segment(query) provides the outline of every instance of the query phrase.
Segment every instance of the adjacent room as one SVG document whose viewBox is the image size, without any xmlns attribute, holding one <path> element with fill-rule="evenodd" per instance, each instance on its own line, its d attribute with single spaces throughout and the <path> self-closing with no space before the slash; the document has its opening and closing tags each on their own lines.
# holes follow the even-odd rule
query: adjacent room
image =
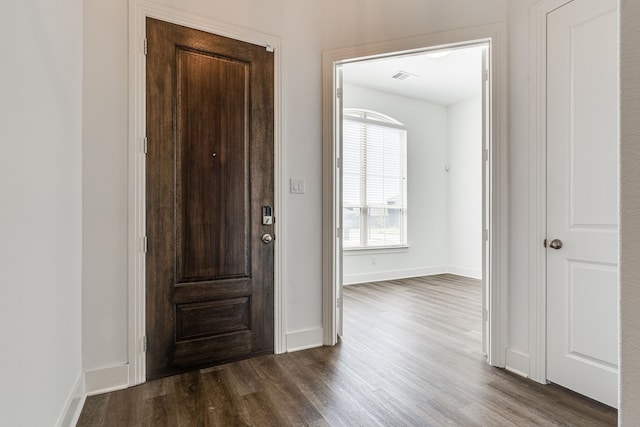
<svg viewBox="0 0 640 427">
<path fill-rule="evenodd" d="M 466 348 L 471 368 L 483 357 L 482 311 L 483 245 L 483 134 L 485 130 L 483 108 L 486 104 L 483 74 L 487 44 L 465 46 L 351 62 L 342 65 L 343 91 L 342 137 L 343 283 L 343 316 L 342 339 L 368 345 L 382 333 L 397 337 L 394 345 L 438 349 Z M 453 338 L 444 342 L 438 334 L 429 333 L 445 327 Z"/>
<path fill-rule="evenodd" d="M 349 63 L 343 65 L 344 93 L 343 138 L 343 280 L 346 285 L 376 281 L 448 273 L 482 280 L 482 200 L 483 194 L 482 163 L 483 130 L 482 91 L 482 56 L 486 45 L 473 46 Z"/>
</svg>

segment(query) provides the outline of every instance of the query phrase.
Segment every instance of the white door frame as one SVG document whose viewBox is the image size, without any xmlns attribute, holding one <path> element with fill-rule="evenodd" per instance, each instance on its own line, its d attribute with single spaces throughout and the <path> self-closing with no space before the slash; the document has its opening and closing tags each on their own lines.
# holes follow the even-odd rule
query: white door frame
<svg viewBox="0 0 640 427">
<path fill-rule="evenodd" d="M 543 0 L 530 7 L 530 68 L 531 80 L 529 97 L 531 106 L 530 111 L 529 180 L 530 184 L 529 197 L 530 214 L 529 225 L 529 340 L 530 357 L 529 378 L 541 383 L 547 383 L 546 370 L 546 339 L 546 248 L 542 245 L 546 235 L 547 196 L 546 187 L 546 128 L 547 98 L 546 93 L 547 45 L 547 15 L 558 8 L 574 0 Z"/>
<path fill-rule="evenodd" d="M 334 138 L 335 121 L 335 77 L 334 73 L 335 65 L 344 61 L 394 55 L 448 46 L 465 45 L 489 41 L 490 51 L 491 123 L 492 132 L 489 143 L 491 160 L 490 189 L 491 194 L 489 246 L 491 260 L 489 286 L 489 338 L 487 359 L 491 365 L 504 367 L 507 338 L 507 262 L 508 252 L 507 243 L 508 221 L 507 149 L 506 145 L 507 119 L 506 25 L 500 23 L 357 46 L 323 52 L 323 279 L 323 341 L 325 345 L 334 345 L 337 340 L 336 314 L 337 310 L 336 280 L 338 248 L 336 237 L 339 214 L 336 210 L 336 182 L 337 158 L 336 142 Z"/>
<path fill-rule="evenodd" d="M 547 367 L 546 358 L 547 354 L 546 311 L 546 250 L 543 245 L 546 234 L 547 223 L 546 218 L 547 213 L 546 170 L 547 165 L 546 154 L 546 130 L 547 98 L 546 94 L 547 82 L 546 78 L 547 66 L 547 14 L 574 0 L 541 0 L 530 8 L 530 73 L 532 77 L 529 91 L 530 107 L 529 182 L 530 182 L 529 197 L 530 214 L 529 221 L 529 338 L 530 360 L 529 377 L 538 382 L 547 383 Z"/>
<path fill-rule="evenodd" d="M 273 36 L 188 13 L 143 0 L 131 0 L 129 7 L 129 128 L 128 151 L 128 345 L 129 372 L 128 383 L 132 386 L 146 381 L 146 365 L 144 347 L 144 339 L 146 331 L 145 302 L 145 232 L 146 228 L 145 195 L 146 77 L 145 43 L 146 35 L 146 17 L 153 18 L 262 46 L 274 51 L 274 94 L 275 98 L 274 115 L 274 180 L 275 214 L 278 218 L 274 232 L 279 238 L 275 241 L 274 280 L 274 353 L 282 353 L 286 351 L 285 327 L 286 323 L 284 278 L 285 270 L 282 242 L 286 241 L 282 224 L 286 224 L 285 193 L 283 164 L 284 142 L 282 136 L 282 59 L 281 40 Z"/>
<path fill-rule="evenodd" d="M 546 383 L 546 250 L 543 245 L 546 233 L 546 110 L 547 26 L 547 14 L 573 0 L 543 0 L 530 7 L 530 73 L 532 77 L 529 90 L 530 108 L 529 180 L 530 184 L 529 195 L 530 216 L 529 221 L 529 352 L 530 360 L 529 377 L 537 382 Z"/>
</svg>

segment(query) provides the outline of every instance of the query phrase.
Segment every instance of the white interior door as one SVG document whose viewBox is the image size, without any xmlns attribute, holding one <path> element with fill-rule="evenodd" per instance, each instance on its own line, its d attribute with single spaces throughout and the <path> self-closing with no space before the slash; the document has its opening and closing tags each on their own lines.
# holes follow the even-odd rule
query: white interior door
<svg viewBox="0 0 640 427">
<path fill-rule="evenodd" d="M 617 407 L 618 296 L 618 115 L 617 0 L 574 0 L 548 14 L 547 29 L 547 339 L 547 380 L 612 406 Z"/>
</svg>

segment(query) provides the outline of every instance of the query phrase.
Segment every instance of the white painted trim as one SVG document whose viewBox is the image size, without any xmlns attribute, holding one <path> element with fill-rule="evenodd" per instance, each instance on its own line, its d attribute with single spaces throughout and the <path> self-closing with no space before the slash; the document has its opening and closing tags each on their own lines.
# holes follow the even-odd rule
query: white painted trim
<svg viewBox="0 0 640 427">
<path fill-rule="evenodd" d="M 489 276 L 489 326 L 488 361 L 492 366 L 505 367 L 508 326 L 508 294 L 507 290 L 508 270 L 508 189 L 508 168 L 507 123 L 508 112 L 507 89 L 508 78 L 507 67 L 507 42 L 506 25 L 502 24 L 492 30 L 487 27 L 486 31 L 491 32 L 492 41 L 490 63 L 491 120 L 492 130 L 490 145 L 491 159 L 490 185 L 492 193 L 490 212 L 490 223 L 489 250 L 491 258 Z"/>
<path fill-rule="evenodd" d="M 81 413 L 86 398 L 85 387 L 84 374 L 81 372 L 76 380 L 75 384 L 66 400 L 66 403 L 55 425 L 58 427 L 68 427 L 76 425 Z"/>
<path fill-rule="evenodd" d="M 95 395 L 127 388 L 129 385 L 130 372 L 129 374 L 130 364 L 123 364 L 110 367 L 87 371 L 84 374 L 84 387 L 87 396 Z"/>
<path fill-rule="evenodd" d="M 508 325 L 507 318 L 507 287 L 508 232 L 507 119 L 507 56 L 506 24 L 499 23 L 382 42 L 350 47 L 323 52 L 323 265 L 323 325 L 325 345 L 333 345 L 337 342 L 336 319 L 336 290 L 334 284 L 336 268 L 335 262 L 337 250 L 335 235 L 336 226 L 335 203 L 334 197 L 336 161 L 333 130 L 334 126 L 334 67 L 336 63 L 352 60 L 385 56 L 402 52 L 423 51 L 431 48 L 487 42 L 491 42 L 491 61 L 490 65 L 492 134 L 491 139 L 491 191 L 492 195 L 490 244 L 491 260 L 489 281 L 490 285 L 490 302 L 489 319 L 490 341 L 488 360 L 491 365 L 504 367 Z"/>
<path fill-rule="evenodd" d="M 516 374 L 526 378 L 529 378 L 530 359 L 529 355 L 513 349 L 508 348 L 506 351 L 506 364 L 505 369 Z"/>
<path fill-rule="evenodd" d="M 322 128 L 322 153 L 323 188 L 322 195 L 322 310 L 323 345 L 335 345 L 337 341 L 338 326 L 336 320 L 338 295 L 336 291 L 335 278 L 339 267 L 336 263 L 336 254 L 339 250 L 335 235 L 338 225 L 335 216 L 336 206 L 334 192 L 336 177 L 336 162 L 334 136 L 336 98 L 333 93 L 336 86 L 335 62 L 343 58 L 348 58 L 348 55 L 340 55 L 336 50 L 322 53 L 322 103 L 323 107 Z"/>
<path fill-rule="evenodd" d="M 390 280 L 396 280 L 415 277 L 428 276 L 447 273 L 451 270 L 446 266 L 437 266 L 433 267 L 426 267 L 414 269 L 394 270 L 379 271 L 375 272 L 357 274 L 345 275 L 343 284 L 348 286 L 349 285 Z"/>
<path fill-rule="evenodd" d="M 145 79 L 146 65 L 143 46 L 146 30 L 146 18 L 150 17 L 258 45 L 271 46 L 274 50 L 274 149 L 275 213 L 278 219 L 274 227 L 276 236 L 274 270 L 274 353 L 286 352 L 286 297 L 284 288 L 286 267 L 283 244 L 286 240 L 284 224 L 286 212 L 285 196 L 288 186 L 284 179 L 284 159 L 285 147 L 283 135 L 283 82 L 282 74 L 283 52 L 281 40 L 277 37 L 160 5 L 144 0 L 131 0 L 129 14 L 129 157 L 128 200 L 129 204 L 128 219 L 128 269 L 129 323 L 128 328 L 129 386 L 146 382 L 145 354 L 141 345 L 145 334 L 145 256 L 142 250 L 142 241 L 146 228 L 145 201 L 145 156 L 142 150 L 146 119 L 145 98 L 146 83 Z"/>
<path fill-rule="evenodd" d="M 292 352 L 323 346 L 323 332 L 322 328 L 313 328 L 305 330 L 293 332 L 287 334 L 287 351 Z"/>
<path fill-rule="evenodd" d="M 447 273 L 459 276 L 475 279 L 482 280 L 482 270 L 471 269 L 463 267 L 449 266 L 447 269 Z"/>
<path fill-rule="evenodd" d="M 529 346 L 530 358 L 529 377 L 537 382 L 546 383 L 546 254 L 543 244 L 546 234 L 546 74 L 547 14 L 572 0 L 543 0 L 530 7 L 530 80 L 529 97 L 530 101 L 529 186 L 529 276 Z"/>
</svg>

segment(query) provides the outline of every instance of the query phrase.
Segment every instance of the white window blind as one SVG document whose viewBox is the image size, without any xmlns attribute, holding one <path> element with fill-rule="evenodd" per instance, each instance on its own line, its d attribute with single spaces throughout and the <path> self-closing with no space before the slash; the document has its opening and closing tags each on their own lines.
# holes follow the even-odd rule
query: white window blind
<svg viewBox="0 0 640 427">
<path fill-rule="evenodd" d="M 397 121 L 381 114 L 362 110 L 345 110 L 343 122 L 343 247 L 349 248 L 385 247 L 406 245 L 406 204 L 406 147 L 407 133 L 405 128 Z"/>
</svg>

